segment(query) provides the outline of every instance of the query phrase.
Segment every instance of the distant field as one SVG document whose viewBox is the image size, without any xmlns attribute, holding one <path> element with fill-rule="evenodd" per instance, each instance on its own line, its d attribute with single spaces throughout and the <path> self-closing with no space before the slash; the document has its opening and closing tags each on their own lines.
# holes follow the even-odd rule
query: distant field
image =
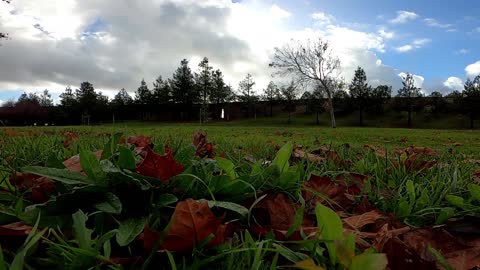
<svg viewBox="0 0 480 270">
<path fill-rule="evenodd" d="M 66 269 L 73 265 L 83 265 L 77 269 L 92 269 L 99 264 L 108 264 L 113 269 L 140 269 L 140 265 L 156 264 L 149 258 L 155 258 L 160 266 L 167 261 L 181 269 L 253 269 L 275 269 L 281 265 L 305 262 L 311 257 L 320 265 L 310 269 L 384 269 L 387 262 L 395 264 L 398 250 L 407 250 L 413 254 L 427 254 L 425 247 L 416 244 L 420 241 L 430 244 L 442 253 L 455 270 L 459 263 L 480 255 L 478 248 L 465 247 L 462 233 L 466 226 L 477 226 L 480 206 L 480 131 L 377 128 L 333 128 L 309 125 L 277 126 L 269 119 L 259 119 L 255 122 L 241 122 L 198 124 L 122 123 L 100 126 L 0 128 L 0 247 L 0 266 L 14 264 L 26 251 L 33 252 L 25 260 L 30 269 Z M 332 229 L 338 232 L 332 239 L 349 249 L 350 259 L 366 257 L 379 259 L 373 267 L 366 263 L 356 268 L 348 268 L 325 238 Z M 33 244 L 12 247 L 13 241 L 3 235 L 20 238 L 28 234 L 41 243 L 36 250 L 28 250 Z M 378 239 L 387 243 L 397 243 L 400 247 L 388 249 L 386 244 L 377 250 L 381 254 L 370 254 Z M 194 144 L 192 138 L 198 131 L 205 131 L 212 146 L 201 139 Z M 400 232 L 401 244 L 382 229 Z M 450 234 L 442 230 L 437 238 L 434 226 L 443 224 Z M 226 233 L 222 226 L 231 223 L 231 232 Z M 415 264 L 427 263 L 434 264 L 428 257 Z M 445 246 L 452 247 L 455 252 L 445 253 Z M 164 241 L 160 235 L 164 229 L 168 233 Z M 402 261 L 410 260 L 407 255 L 400 254 Z M 38 221 L 40 232 L 31 227 Z M 211 240 L 212 249 L 202 243 Z M 134 265 L 130 268 L 122 268 L 121 264 Z M 201 220 L 208 225 L 197 227 Z M 395 265 L 399 270 L 408 266 Z M 382 221 L 383 226 L 372 226 Z"/>
<path fill-rule="evenodd" d="M 101 148 L 108 139 L 105 133 L 111 134 L 121 132 L 127 135 L 145 135 L 153 137 L 154 142 L 169 142 L 174 145 L 179 144 L 190 143 L 193 133 L 201 130 L 206 132 L 210 141 L 214 143 L 219 152 L 229 152 L 233 149 L 243 148 L 255 156 L 264 157 L 274 155 L 275 147 L 289 141 L 309 147 L 314 147 L 322 145 L 331 145 L 335 147 L 346 144 L 356 148 L 360 148 L 367 144 L 392 150 L 409 146 L 421 146 L 433 148 L 443 153 L 448 154 L 451 148 L 455 153 L 460 153 L 480 157 L 480 131 L 462 130 L 441 130 L 419 129 L 341 127 L 334 129 L 327 127 L 305 126 L 254 126 L 248 125 L 244 122 L 222 124 L 170 124 L 133 122 L 111 125 L 86 127 L 82 126 L 62 127 L 10 128 L 0 128 L 0 139 L 4 141 L 0 147 L 0 150 L 11 150 L 32 147 L 30 141 L 39 148 L 46 147 L 45 151 L 53 151 L 52 145 L 56 144 L 60 146 L 63 139 L 61 132 L 66 130 L 77 131 L 81 134 L 75 143 L 92 150 Z M 14 130 L 14 136 L 5 136 L 5 130 Z M 28 136 L 29 132 L 33 136 Z"/>
</svg>

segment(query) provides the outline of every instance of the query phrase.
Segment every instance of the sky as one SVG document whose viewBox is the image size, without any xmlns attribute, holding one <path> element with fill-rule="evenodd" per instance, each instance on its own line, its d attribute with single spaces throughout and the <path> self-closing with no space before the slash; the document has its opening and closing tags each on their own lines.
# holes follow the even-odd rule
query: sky
<svg viewBox="0 0 480 270">
<path fill-rule="evenodd" d="M 11 39 L 0 42 L 0 102 L 15 98 L 24 92 L 40 92 L 48 88 L 56 101 L 67 85 L 75 89 L 84 81 L 92 82 L 96 89 L 112 98 L 119 89 L 124 88 L 132 94 L 138 87 L 143 77 L 150 85 L 160 75 L 168 79 L 184 57 L 189 60 L 192 70 L 196 71 L 199 62 L 206 55 L 213 67 L 223 70 L 227 82 L 236 89 L 240 80 L 250 72 L 256 81 L 255 90 L 260 94 L 270 80 L 279 80 L 268 66 L 275 48 L 294 40 L 318 38 L 330 41 L 335 55 L 341 60 L 341 79 L 350 82 L 358 65 L 365 69 L 370 85 L 391 84 L 395 93 L 401 86 L 401 75 L 407 72 L 414 74 L 415 82 L 427 94 L 433 91 L 445 93 L 462 89 L 464 80 L 480 74 L 480 1 L 460 0 L 456 1 L 442 0 L 404 1 L 382 0 L 152 0 L 13 0 L 10 5 L 0 1 L 0 30 L 10 34 Z"/>
</svg>

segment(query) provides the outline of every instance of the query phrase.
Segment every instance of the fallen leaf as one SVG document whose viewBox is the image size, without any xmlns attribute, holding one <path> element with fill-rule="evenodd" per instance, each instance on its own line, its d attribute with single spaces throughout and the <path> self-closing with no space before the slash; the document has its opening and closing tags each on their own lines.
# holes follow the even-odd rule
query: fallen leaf
<svg viewBox="0 0 480 270">
<path fill-rule="evenodd" d="M 21 173 L 17 172 L 15 175 L 10 178 L 10 183 L 18 188 L 22 192 L 29 190 L 31 191 L 30 200 L 35 203 L 42 203 L 47 202 L 51 195 L 56 192 L 56 188 L 54 183 L 49 179 L 45 177 L 42 177 L 27 173 Z"/>
<path fill-rule="evenodd" d="M 365 149 L 369 150 L 373 152 L 379 157 L 386 157 L 387 153 L 387 151 L 385 149 L 371 145 L 366 144 L 362 147 Z"/>
<path fill-rule="evenodd" d="M 372 210 L 374 211 L 367 212 L 360 215 L 356 215 L 346 218 L 343 219 L 344 225 L 348 226 L 349 228 L 357 230 L 361 230 L 365 225 L 372 224 L 376 222 L 379 219 L 386 218 L 376 210 Z"/>
<path fill-rule="evenodd" d="M 331 178 L 327 177 L 323 177 L 312 175 L 309 180 L 305 182 L 302 191 L 302 196 L 310 207 L 314 209 L 316 204 L 320 203 L 328 205 L 333 209 L 340 210 L 348 208 L 353 207 L 354 200 L 353 199 L 348 192 L 349 192 L 347 185 L 343 182 L 334 182 Z"/>
<path fill-rule="evenodd" d="M 70 147 L 73 143 L 75 141 L 79 138 L 78 133 L 71 131 L 65 131 L 63 134 L 64 138 L 63 140 L 63 144 L 64 148 L 70 148 Z"/>
<path fill-rule="evenodd" d="M 145 157 L 141 163 L 137 165 L 136 169 L 138 173 L 145 176 L 157 178 L 164 182 L 168 182 L 170 178 L 183 172 L 184 168 L 182 164 L 176 162 L 174 158 L 171 150 L 167 151 L 164 155 L 160 155 L 154 152 L 147 146 L 147 153 Z"/>
<path fill-rule="evenodd" d="M 0 225 L 0 235 L 3 236 L 20 236 L 27 235 L 31 232 L 32 228 L 32 226 L 31 226 L 20 221 L 21 222 L 17 222 L 9 224 L 4 225 Z"/>
<path fill-rule="evenodd" d="M 214 156 L 214 148 L 213 144 L 207 142 L 207 135 L 202 132 L 198 132 L 194 134 L 193 139 L 193 145 L 195 146 L 196 150 L 196 155 L 201 158 L 206 158 L 204 157 L 213 158 Z"/>
<path fill-rule="evenodd" d="M 269 194 L 253 208 L 252 215 L 256 223 L 252 228 L 258 235 L 265 235 L 272 231 L 278 240 L 285 240 L 289 229 L 295 224 L 296 214 L 300 206 L 294 204 L 285 194 L 280 193 L 278 194 Z M 303 216 L 302 222 L 299 227 L 292 234 L 289 238 L 289 240 L 301 240 L 301 230 L 307 235 L 312 233 L 318 231 L 318 227 L 314 227 L 314 223 Z"/>
<path fill-rule="evenodd" d="M 178 252 L 189 252 L 195 247 L 207 239 L 211 234 L 213 237 L 205 247 L 212 247 L 223 243 L 225 239 L 225 225 L 222 225 L 223 218 L 216 217 L 210 209 L 207 202 L 198 202 L 192 199 L 188 199 L 178 203 L 173 214 L 171 224 L 167 234 L 164 240 L 160 245 L 160 249 Z M 143 236 L 144 246 L 147 251 L 150 251 L 160 236 L 160 233 L 153 231 L 146 227 Z"/>
<path fill-rule="evenodd" d="M 308 259 L 298 262 L 291 266 L 291 267 L 306 270 L 324 270 L 324 268 L 316 265 L 313 259 Z"/>
<path fill-rule="evenodd" d="M 73 172 L 83 172 L 80 161 L 80 155 L 75 155 L 68 159 L 63 162 L 64 166 L 69 170 Z M 97 160 L 100 160 L 101 156 L 103 151 L 101 150 L 94 152 L 95 156 Z"/>
<path fill-rule="evenodd" d="M 136 136 L 132 136 L 128 138 L 127 142 L 136 146 L 137 147 L 145 147 L 149 146 L 152 147 L 151 143 L 152 145 L 151 137 L 148 137 L 143 135 L 140 135 Z"/>
</svg>

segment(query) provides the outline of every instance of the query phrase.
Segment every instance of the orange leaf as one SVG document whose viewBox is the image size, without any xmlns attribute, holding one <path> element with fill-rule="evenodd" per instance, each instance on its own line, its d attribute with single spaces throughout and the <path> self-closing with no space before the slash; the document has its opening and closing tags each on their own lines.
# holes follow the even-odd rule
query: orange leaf
<svg viewBox="0 0 480 270">
<path fill-rule="evenodd" d="M 136 146 L 137 147 L 145 147 L 151 145 L 151 138 L 146 136 L 140 135 L 138 136 L 133 136 L 128 138 L 127 142 Z"/>
<path fill-rule="evenodd" d="M 146 156 L 142 162 L 138 165 L 136 169 L 139 174 L 146 176 L 157 178 L 164 182 L 168 182 L 169 179 L 174 176 L 180 174 L 184 170 L 184 166 L 174 160 L 172 151 L 168 150 L 164 155 L 160 155 L 154 152 L 147 146 L 147 152 Z"/>
<path fill-rule="evenodd" d="M 4 225 L 0 225 L 0 235 L 5 236 L 20 236 L 27 235 L 31 232 L 32 228 L 33 227 L 22 222 L 16 222 L 10 224 Z"/>
<path fill-rule="evenodd" d="M 351 229 L 360 230 L 366 225 L 375 223 L 378 219 L 384 218 L 384 216 L 374 209 L 373 211 L 367 212 L 360 215 L 357 215 L 353 216 L 343 219 L 344 224 L 351 228 Z"/>
<path fill-rule="evenodd" d="M 83 172 L 83 170 L 80 163 L 80 157 L 77 153 L 77 155 L 71 157 L 63 162 L 64 166 L 69 170 L 73 172 Z M 103 150 L 99 150 L 94 153 L 97 160 L 100 160 Z"/>
<path fill-rule="evenodd" d="M 189 252 L 196 246 L 206 240 L 211 235 L 215 236 L 211 239 L 205 247 L 212 247 L 223 243 L 225 238 L 225 226 L 222 224 L 223 218 L 217 218 L 210 209 L 207 202 L 198 202 L 192 199 L 188 199 L 185 201 L 179 202 L 176 207 L 172 217 L 172 223 L 164 240 L 161 244 L 160 249 L 178 252 Z M 152 231 L 146 226 L 143 238 L 145 250 L 152 250 L 154 243 L 160 238 L 160 233 Z"/>
</svg>

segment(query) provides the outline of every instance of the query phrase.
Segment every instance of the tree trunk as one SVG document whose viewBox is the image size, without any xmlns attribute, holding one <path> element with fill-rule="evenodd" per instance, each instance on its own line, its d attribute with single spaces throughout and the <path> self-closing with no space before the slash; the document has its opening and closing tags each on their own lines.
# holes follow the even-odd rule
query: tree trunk
<svg viewBox="0 0 480 270">
<path fill-rule="evenodd" d="M 359 120 L 360 126 L 363 126 L 363 108 L 360 108 L 359 115 Z"/>
<path fill-rule="evenodd" d="M 273 102 L 271 102 L 270 105 L 270 117 L 273 117 Z"/>
<path fill-rule="evenodd" d="M 472 112 L 470 112 L 470 128 L 473 129 L 474 129 L 474 113 Z"/>
<path fill-rule="evenodd" d="M 412 122 L 411 117 L 412 110 L 413 109 L 409 108 L 408 113 L 408 127 L 411 127 L 412 126 Z"/>
<path fill-rule="evenodd" d="M 329 106 L 330 115 L 331 121 L 331 126 L 332 128 L 336 128 L 336 123 L 334 113 L 333 101 L 331 95 L 330 91 L 327 91 Z"/>
<path fill-rule="evenodd" d="M 319 125 L 320 124 L 319 117 L 319 113 L 317 110 L 316 115 L 316 124 Z"/>
<path fill-rule="evenodd" d="M 291 113 L 289 109 L 288 118 L 288 124 L 292 123 L 291 122 Z"/>
</svg>

